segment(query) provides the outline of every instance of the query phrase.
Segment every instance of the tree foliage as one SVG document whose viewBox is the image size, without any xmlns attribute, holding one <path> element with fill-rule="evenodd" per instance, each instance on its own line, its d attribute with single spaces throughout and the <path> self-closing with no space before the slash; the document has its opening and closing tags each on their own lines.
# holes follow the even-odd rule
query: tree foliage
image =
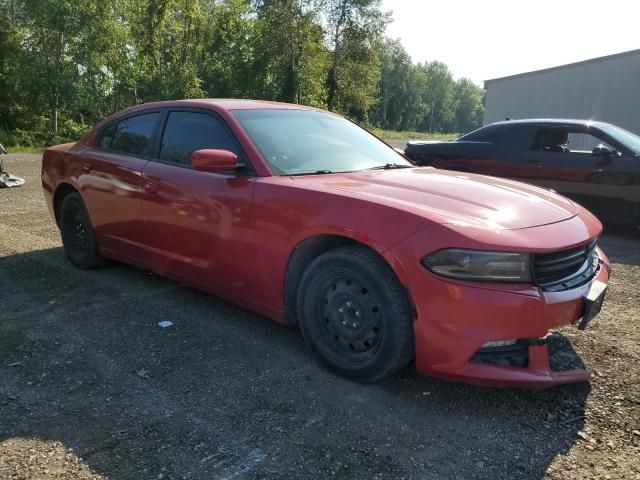
<svg viewBox="0 0 640 480">
<path fill-rule="evenodd" d="M 373 109 L 372 123 L 385 129 L 433 132 L 465 132 L 479 127 L 482 123 L 484 110 L 483 103 L 483 90 L 468 79 L 455 80 L 445 64 L 437 61 L 424 64 L 412 64 L 411 59 L 398 40 L 386 40 L 380 49 L 381 78 L 378 87 L 377 101 Z"/>
<path fill-rule="evenodd" d="M 15 142 L 39 145 L 78 137 L 86 128 L 111 113 L 137 103 L 175 98 L 214 97 L 258 98 L 306 104 L 338 111 L 358 121 L 387 129 L 434 131 L 464 131 L 478 126 L 482 116 L 482 90 L 467 79 L 454 80 L 446 65 L 436 62 L 415 65 L 398 40 L 384 39 L 384 30 L 391 17 L 381 10 L 381 0 L 100 0 L 0 0 L 0 132 Z"/>
</svg>

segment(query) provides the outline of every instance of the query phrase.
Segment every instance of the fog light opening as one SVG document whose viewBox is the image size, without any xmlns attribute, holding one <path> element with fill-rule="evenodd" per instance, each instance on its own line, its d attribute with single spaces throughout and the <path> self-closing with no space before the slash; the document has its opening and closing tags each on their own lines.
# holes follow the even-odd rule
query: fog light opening
<svg viewBox="0 0 640 480">
<path fill-rule="evenodd" d="M 529 360 L 529 348 L 530 342 L 526 339 L 508 339 L 506 340 L 497 340 L 484 343 L 476 352 L 471 359 L 472 362 L 481 363 L 485 363 L 503 366 L 522 367 L 527 367 Z"/>
</svg>

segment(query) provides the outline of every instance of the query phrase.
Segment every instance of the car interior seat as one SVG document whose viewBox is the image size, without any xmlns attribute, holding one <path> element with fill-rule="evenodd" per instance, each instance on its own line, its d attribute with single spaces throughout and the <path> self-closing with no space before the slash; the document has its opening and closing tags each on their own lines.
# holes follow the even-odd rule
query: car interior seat
<svg viewBox="0 0 640 480">
<path fill-rule="evenodd" d="M 538 133 L 538 137 L 535 149 L 539 151 L 556 152 L 568 152 L 566 145 L 568 141 L 568 133 L 566 130 L 558 129 L 543 129 Z"/>
</svg>

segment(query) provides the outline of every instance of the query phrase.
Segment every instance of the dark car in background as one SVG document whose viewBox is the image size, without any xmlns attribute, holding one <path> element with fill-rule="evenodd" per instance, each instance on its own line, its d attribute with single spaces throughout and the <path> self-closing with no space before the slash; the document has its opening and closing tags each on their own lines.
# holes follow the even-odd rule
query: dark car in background
<svg viewBox="0 0 640 480">
<path fill-rule="evenodd" d="M 621 128 L 607 123 L 582 120 L 531 119 L 527 120 L 508 120 L 487 125 L 450 142 L 415 141 L 407 144 L 404 154 L 418 165 L 511 178 L 552 189 L 578 202 L 589 209 L 602 219 L 636 226 L 640 224 L 640 137 Z"/>
</svg>

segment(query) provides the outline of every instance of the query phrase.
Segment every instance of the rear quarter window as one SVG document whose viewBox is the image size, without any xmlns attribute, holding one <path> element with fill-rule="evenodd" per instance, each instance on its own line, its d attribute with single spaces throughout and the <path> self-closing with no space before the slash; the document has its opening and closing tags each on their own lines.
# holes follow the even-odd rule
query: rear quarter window
<svg viewBox="0 0 640 480">
<path fill-rule="evenodd" d="M 111 148 L 111 144 L 116 127 L 116 123 L 112 123 L 101 130 L 98 135 L 95 145 L 98 148 L 102 149 L 107 150 Z"/>
</svg>

